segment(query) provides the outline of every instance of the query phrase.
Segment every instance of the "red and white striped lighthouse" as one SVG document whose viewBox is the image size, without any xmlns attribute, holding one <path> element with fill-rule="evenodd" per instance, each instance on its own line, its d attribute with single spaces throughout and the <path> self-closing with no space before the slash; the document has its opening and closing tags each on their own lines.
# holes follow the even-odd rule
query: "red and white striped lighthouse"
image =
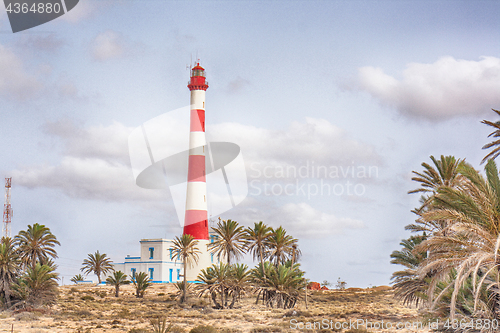
<svg viewBox="0 0 500 333">
<path fill-rule="evenodd" d="M 208 87 L 206 80 L 204 68 L 197 63 L 192 69 L 190 80 L 188 87 L 191 93 L 189 154 L 188 175 L 188 179 L 186 197 L 186 207 L 183 233 L 192 235 L 194 239 L 198 240 L 198 248 L 202 252 L 199 257 L 198 264 L 193 267 L 187 267 L 187 280 L 194 281 L 201 270 L 211 265 L 211 257 L 207 249 L 209 238 L 207 211 L 207 195 L 205 161 L 206 144 L 205 129 L 205 93 Z"/>
</svg>

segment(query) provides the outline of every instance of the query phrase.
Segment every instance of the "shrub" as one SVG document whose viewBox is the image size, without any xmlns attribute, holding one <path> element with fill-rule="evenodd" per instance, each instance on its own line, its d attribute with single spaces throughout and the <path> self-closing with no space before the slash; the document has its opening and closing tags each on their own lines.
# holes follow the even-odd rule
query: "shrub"
<svg viewBox="0 0 500 333">
<path fill-rule="evenodd" d="M 87 300 L 92 300 L 93 302 L 94 298 L 95 297 L 88 295 L 84 295 L 86 296 L 82 296 L 81 299 L 82 300 L 86 301 Z"/>
<path fill-rule="evenodd" d="M 279 327 L 267 327 L 266 326 L 262 327 L 254 328 L 249 332 L 254 333 L 260 333 L 277 332 L 282 332 L 282 329 Z"/>
<path fill-rule="evenodd" d="M 200 325 L 190 330 L 189 333 L 217 333 L 217 329 L 215 327 L 207 325 Z"/>
</svg>

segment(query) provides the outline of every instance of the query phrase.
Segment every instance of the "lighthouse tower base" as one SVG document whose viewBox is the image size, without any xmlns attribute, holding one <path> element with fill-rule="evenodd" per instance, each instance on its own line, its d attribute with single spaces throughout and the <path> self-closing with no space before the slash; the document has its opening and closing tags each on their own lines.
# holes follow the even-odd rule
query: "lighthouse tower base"
<svg viewBox="0 0 500 333">
<path fill-rule="evenodd" d="M 206 269 L 212 265 L 212 257 L 210 253 L 207 248 L 208 244 L 209 244 L 209 240 L 198 240 L 198 244 L 197 246 L 200 252 L 198 256 L 198 262 L 197 264 L 193 261 L 191 266 L 187 265 L 186 272 L 187 282 L 195 282 L 198 276 L 202 269 Z"/>
</svg>

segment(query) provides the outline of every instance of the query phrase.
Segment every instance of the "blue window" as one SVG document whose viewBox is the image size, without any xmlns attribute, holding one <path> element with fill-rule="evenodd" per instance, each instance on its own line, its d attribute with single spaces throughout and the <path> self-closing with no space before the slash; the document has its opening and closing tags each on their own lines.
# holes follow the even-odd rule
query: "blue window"
<svg viewBox="0 0 500 333">
<path fill-rule="evenodd" d="M 152 247 L 150 248 L 149 249 L 149 255 L 150 253 L 149 259 L 153 259 L 154 253 L 154 248 Z"/>
<path fill-rule="evenodd" d="M 211 252 L 210 256 L 211 254 L 211 263 L 213 263 L 213 254 Z"/>
<path fill-rule="evenodd" d="M 153 280 L 153 276 L 154 268 L 149 268 L 149 277 L 152 281 Z"/>
<path fill-rule="evenodd" d="M 169 282 L 173 282 L 172 277 L 173 279 L 173 269 L 169 269 Z"/>
<path fill-rule="evenodd" d="M 135 279 L 136 272 L 136 268 L 131 268 L 131 273 L 132 279 Z"/>
<path fill-rule="evenodd" d="M 177 269 L 177 280 L 181 279 L 180 278 L 180 269 Z"/>
<path fill-rule="evenodd" d="M 173 257 L 173 250 L 171 247 L 169 250 L 170 255 L 169 253 L 170 257 L 171 260 Z"/>
</svg>

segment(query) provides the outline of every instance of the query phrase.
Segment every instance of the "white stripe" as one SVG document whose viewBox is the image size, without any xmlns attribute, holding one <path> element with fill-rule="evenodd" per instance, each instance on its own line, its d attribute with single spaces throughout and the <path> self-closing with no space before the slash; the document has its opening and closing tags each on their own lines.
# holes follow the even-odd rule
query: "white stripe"
<svg viewBox="0 0 500 333">
<path fill-rule="evenodd" d="M 188 182 L 187 186 L 186 203 L 186 210 L 207 210 L 206 193 L 206 182 Z"/>
<path fill-rule="evenodd" d="M 205 91 L 203 90 L 191 90 L 191 109 L 205 109 L 203 105 L 205 101 Z"/>
<path fill-rule="evenodd" d="M 204 146 L 206 145 L 206 137 L 204 132 L 190 132 L 189 148 L 191 149 Z"/>
</svg>

